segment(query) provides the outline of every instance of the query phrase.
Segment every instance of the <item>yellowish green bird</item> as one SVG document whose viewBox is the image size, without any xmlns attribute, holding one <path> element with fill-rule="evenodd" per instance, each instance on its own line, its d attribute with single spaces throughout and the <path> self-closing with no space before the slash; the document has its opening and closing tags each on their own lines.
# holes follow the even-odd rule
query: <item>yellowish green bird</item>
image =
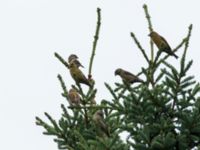
<svg viewBox="0 0 200 150">
<path fill-rule="evenodd" d="M 120 68 L 119 68 L 115 70 L 115 75 L 118 75 L 122 78 L 123 82 L 131 84 L 136 82 L 140 82 L 144 83 L 144 81 L 139 78 L 135 75 L 127 71 Z"/>
<path fill-rule="evenodd" d="M 73 79 L 75 80 L 76 84 L 80 84 L 80 83 L 90 86 L 88 87 L 92 87 L 92 86 L 88 80 L 82 72 L 73 61 L 69 64 L 69 67 L 70 73 Z"/>
<path fill-rule="evenodd" d="M 72 106 L 79 106 L 81 102 L 81 100 L 80 96 L 76 90 L 77 89 L 71 88 L 69 91 L 68 96 L 69 104 Z"/>
<path fill-rule="evenodd" d="M 80 62 L 78 59 L 78 56 L 74 54 L 71 54 L 68 58 L 68 62 L 69 64 L 73 62 L 72 61 L 78 66 L 76 67 L 83 67 L 84 69 L 84 67 Z"/>
<path fill-rule="evenodd" d="M 165 38 L 158 34 L 158 33 L 154 31 L 150 33 L 149 36 L 150 36 L 152 40 L 158 48 L 160 50 L 165 52 L 170 55 L 175 57 L 177 59 L 178 57 L 172 50 L 168 43 L 165 39 Z"/>
<path fill-rule="evenodd" d="M 96 128 L 96 130 L 98 130 L 99 131 L 101 135 L 105 135 L 109 137 L 110 136 L 109 129 L 104 120 L 103 111 L 102 110 L 98 110 L 98 112 L 97 110 L 93 116 L 93 120 L 95 124 Z"/>
</svg>

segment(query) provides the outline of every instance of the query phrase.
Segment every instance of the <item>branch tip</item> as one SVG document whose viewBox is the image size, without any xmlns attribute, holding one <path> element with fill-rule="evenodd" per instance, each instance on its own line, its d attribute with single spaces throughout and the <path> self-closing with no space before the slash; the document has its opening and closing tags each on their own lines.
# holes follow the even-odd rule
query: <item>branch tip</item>
<svg viewBox="0 0 200 150">
<path fill-rule="evenodd" d="M 101 10 L 102 9 L 98 7 L 97 10 L 97 12 L 100 12 Z"/>
<path fill-rule="evenodd" d="M 147 5 L 145 3 L 143 6 L 144 9 L 147 9 Z"/>
<path fill-rule="evenodd" d="M 192 30 L 193 26 L 193 24 L 190 24 L 189 29 L 190 30 Z"/>
<path fill-rule="evenodd" d="M 97 8 L 97 24 L 96 22 L 97 26 L 96 24 L 96 29 L 95 33 L 94 38 L 92 49 L 91 57 L 90 58 L 89 67 L 88 76 L 92 75 L 92 67 L 95 54 L 97 43 L 97 42 L 99 38 L 99 34 L 101 22 L 101 9 L 99 8 Z"/>
</svg>

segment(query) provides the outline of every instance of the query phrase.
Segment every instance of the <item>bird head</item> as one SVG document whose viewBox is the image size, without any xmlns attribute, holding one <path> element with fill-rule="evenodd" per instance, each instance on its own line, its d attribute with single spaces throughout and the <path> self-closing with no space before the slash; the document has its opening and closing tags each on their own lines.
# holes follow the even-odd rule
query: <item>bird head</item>
<svg viewBox="0 0 200 150">
<path fill-rule="evenodd" d="M 115 76 L 118 75 L 120 75 L 122 71 L 122 70 L 123 69 L 119 68 L 115 70 Z"/>
<path fill-rule="evenodd" d="M 157 36 L 159 34 L 154 31 L 153 31 L 149 34 L 147 35 L 151 37 L 151 38 Z"/>
<path fill-rule="evenodd" d="M 101 116 L 103 119 L 103 111 L 102 110 L 98 110 L 97 112 L 96 110 L 96 115 Z"/>
<path fill-rule="evenodd" d="M 77 59 L 78 59 L 78 56 L 74 54 L 71 54 L 68 58 L 68 62 L 69 64 L 72 60 Z"/>
<path fill-rule="evenodd" d="M 72 93 L 77 92 L 76 89 L 72 88 L 69 90 L 69 93 Z"/>
</svg>

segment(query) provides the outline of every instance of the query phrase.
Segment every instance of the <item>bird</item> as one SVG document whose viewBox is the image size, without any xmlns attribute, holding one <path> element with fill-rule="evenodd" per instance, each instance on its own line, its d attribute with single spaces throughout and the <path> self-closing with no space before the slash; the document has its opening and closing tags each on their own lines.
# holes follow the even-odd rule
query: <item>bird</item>
<svg viewBox="0 0 200 150">
<path fill-rule="evenodd" d="M 76 84 L 80 85 L 79 84 L 81 83 L 87 85 L 91 88 L 92 86 L 81 70 L 78 68 L 76 64 L 72 61 L 69 65 L 69 67 L 70 73 L 73 79 L 75 80 Z"/>
<path fill-rule="evenodd" d="M 143 80 L 139 78 L 135 75 L 127 71 L 120 68 L 119 68 L 115 70 L 115 76 L 118 75 L 122 78 L 123 82 L 130 84 L 137 82 L 141 82 L 144 83 L 144 81 Z"/>
<path fill-rule="evenodd" d="M 149 34 L 149 35 L 152 40 L 158 48 L 160 50 L 165 52 L 170 55 L 175 57 L 177 59 L 178 57 L 172 50 L 168 43 L 165 39 L 165 38 L 158 34 L 157 32 L 153 31 Z"/>
<path fill-rule="evenodd" d="M 109 129 L 104 120 L 103 111 L 101 110 L 97 110 L 94 114 L 92 120 L 93 118 L 93 120 L 95 124 L 96 128 L 101 134 L 101 135 L 107 135 L 109 137 L 110 136 Z M 102 131 L 103 133 L 105 134 L 102 134 Z"/>
<path fill-rule="evenodd" d="M 69 64 L 73 62 L 78 66 L 76 67 L 83 67 L 84 69 L 84 67 L 80 62 L 78 59 L 78 56 L 74 54 L 71 54 L 68 58 L 68 62 Z"/>
<path fill-rule="evenodd" d="M 72 106 L 79 106 L 81 102 L 81 100 L 80 96 L 77 91 L 76 89 L 72 88 L 69 90 L 68 96 L 69 104 Z"/>
</svg>

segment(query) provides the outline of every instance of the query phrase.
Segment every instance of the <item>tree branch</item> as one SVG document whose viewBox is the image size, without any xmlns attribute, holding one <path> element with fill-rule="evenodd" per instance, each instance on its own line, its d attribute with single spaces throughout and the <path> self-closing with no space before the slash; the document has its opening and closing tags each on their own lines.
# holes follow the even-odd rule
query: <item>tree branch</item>
<svg viewBox="0 0 200 150">
<path fill-rule="evenodd" d="M 95 54 L 97 43 L 99 36 L 100 27 L 101 23 L 101 9 L 99 8 L 97 8 L 97 23 L 96 30 L 94 38 L 92 52 L 89 64 L 89 69 L 88 76 L 89 80 L 92 76 L 92 66 Z"/>
</svg>

